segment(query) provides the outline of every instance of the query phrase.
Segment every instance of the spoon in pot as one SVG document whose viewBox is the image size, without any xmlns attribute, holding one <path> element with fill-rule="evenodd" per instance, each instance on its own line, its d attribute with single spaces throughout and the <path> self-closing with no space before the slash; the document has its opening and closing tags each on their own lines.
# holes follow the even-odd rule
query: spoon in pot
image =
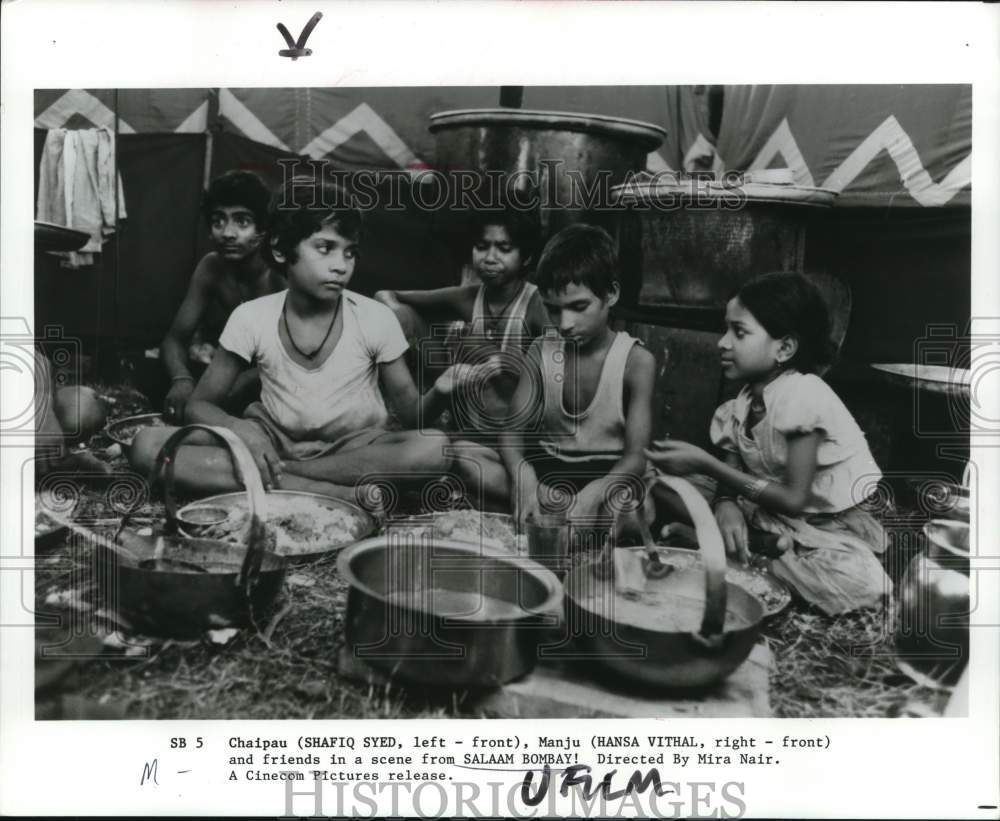
<svg viewBox="0 0 1000 821">
<path fill-rule="evenodd" d="M 640 534 L 647 554 L 647 559 L 643 564 L 643 570 L 646 578 L 660 579 L 668 575 L 674 568 L 673 566 L 662 562 L 654 542 L 648 523 L 640 512 L 637 517 L 639 525 Z"/>
</svg>

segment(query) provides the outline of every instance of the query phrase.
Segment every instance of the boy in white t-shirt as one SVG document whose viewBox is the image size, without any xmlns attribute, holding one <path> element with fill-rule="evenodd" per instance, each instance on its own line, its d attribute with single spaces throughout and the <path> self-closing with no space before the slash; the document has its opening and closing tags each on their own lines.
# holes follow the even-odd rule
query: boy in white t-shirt
<svg viewBox="0 0 1000 821">
<path fill-rule="evenodd" d="M 451 465 L 446 434 L 433 430 L 386 431 L 387 397 L 404 426 L 437 416 L 455 385 L 493 376 L 497 364 L 451 367 L 420 397 L 404 358 L 407 342 L 391 309 L 348 289 L 359 249 L 361 214 L 348 206 L 345 192 L 331 183 L 300 177 L 289 180 L 272 200 L 265 254 L 288 279 L 288 290 L 247 302 L 233 312 L 220 338 L 220 347 L 191 397 L 186 415 L 190 421 L 230 428 L 250 447 L 266 487 L 317 492 L 353 499 L 365 496 L 355 489 L 361 481 L 447 471 Z M 192 493 L 217 493 L 238 488 L 228 456 L 209 439 L 192 438 L 177 454 L 174 473 L 181 488 Z M 255 365 L 261 377 L 261 401 L 250 406 L 242 419 L 227 414 L 220 405 L 240 373 Z M 138 435 L 131 451 L 136 467 L 150 469 L 170 429 L 151 428 Z"/>
</svg>

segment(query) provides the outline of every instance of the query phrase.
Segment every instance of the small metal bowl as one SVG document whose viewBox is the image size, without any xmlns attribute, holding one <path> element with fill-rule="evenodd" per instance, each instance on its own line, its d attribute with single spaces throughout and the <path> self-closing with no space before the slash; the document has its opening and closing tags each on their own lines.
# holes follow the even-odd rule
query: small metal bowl
<svg viewBox="0 0 1000 821">
<path fill-rule="evenodd" d="M 202 529 L 220 524 L 229 518 L 230 510 L 224 507 L 202 506 L 189 506 L 178 512 L 177 518 L 180 523 L 193 531 L 198 531 Z"/>
</svg>

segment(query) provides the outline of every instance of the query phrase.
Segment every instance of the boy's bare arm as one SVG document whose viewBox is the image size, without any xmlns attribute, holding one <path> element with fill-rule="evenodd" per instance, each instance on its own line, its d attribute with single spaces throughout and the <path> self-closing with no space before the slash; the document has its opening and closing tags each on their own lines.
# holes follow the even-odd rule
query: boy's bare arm
<svg viewBox="0 0 1000 821">
<path fill-rule="evenodd" d="M 207 254 L 198 264 L 193 274 L 183 301 L 161 345 L 161 358 L 170 377 L 190 377 L 190 372 L 187 366 L 187 350 L 207 305 L 215 279 L 213 268 L 213 255 Z"/>
<path fill-rule="evenodd" d="M 248 363 L 240 357 L 219 346 L 208 368 L 199 381 L 189 401 L 187 414 L 189 421 L 227 428 L 233 431 L 249 448 L 259 469 L 264 486 L 268 489 L 279 487 L 283 465 L 271 441 L 259 426 L 251 421 L 231 416 L 220 406 L 231 391 L 237 379 L 248 367 Z"/>
<path fill-rule="evenodd" d="M 374 298 L 390 307 L 395 303 L 409 306 L 423 315 L 439 315 L 449 319 L 471 320 L 472 306 L 477 288 L 473 286 L 452 286 L 443 288 L 427 290 L 383 290 L 375 293 Z"/>
<path fill-rule="evenodd" d="M 439 416 L 444 409 L 448 396 L 458 389 L 494 378 L 501 370 L 499 358 L 494 357 L 482 364 L 458 364 L 450 367 L 436 379 L 433 385 L 422 396 L 418 391 L 404 357 L 400 356 L 394 361 L 380 364 L 380 380 L 382 388 L 403 424 L 409 427 L 424 427 Z"/>
<path fill-rule="evenodd" d="M 443 396 L 434 385 L 421 397 L 404 358 L 401 356 L 390 362 L 379 365 L 381 387 L 390 404 L 404 426 L 409 428 L 426 425 L 429 421 L 437 418 L 443 410 Z"/>
<path fill-rule="evenodd" d="M 623 456 L 612 469 L 612 474 L 628 474 L 641 477 L 646 467 L 645 449 L 649 447 L 652 434 L 652 401 L 655 376 L 655 359 L 649 351 L 638 345 L 634 345 L 626 362 L 624 383 L 628 398 L 625 414 L 625 439 Z"/>
<path fill-rule="evenodd" d="M 248 369 L 248 364 L 240 357 L 219 346 L 210 364 L 198 382 L 189 400 L 187 414 L 189 421 L 232 428 L 232 424 L 240 420 L 225 412 L 221 406 L 241 373 Z"/>
</svg>

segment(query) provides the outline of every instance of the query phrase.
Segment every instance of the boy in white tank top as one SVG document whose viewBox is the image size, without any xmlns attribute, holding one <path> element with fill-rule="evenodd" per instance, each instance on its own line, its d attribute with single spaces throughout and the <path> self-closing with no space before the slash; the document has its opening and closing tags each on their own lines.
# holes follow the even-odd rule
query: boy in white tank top
<svg viewBox="0 0 1000 821">
<path fill-rule="evenodd" d="M 644 496 L 644 481 L 650 469 L 643 451 L 651 437 L 655 359 L 632 336 L 609 328 L 609 312 L 619 298 L 615 241 L 601 228 L 577 224 L 561 231 L 546 245 L 538 264 L 537 283 L 550 317 L 550 328 L 529 347 L 526 364 L 511 403 L 511 424 L 503 436 L 500 452 L 503 474 L 483 474 L 486 479 L 501 483 L 519 520 L 545 512 L 564 513 L 574 521 L 617 516 Z M 652 506 L 644 505 L 647 520 Z"/>
<path fill-rule="evenodd" d="M 453 395 L 447 428 L 461 457 L 454 470 L 464 482 L 466 498 L 475 508 L 509 510 L 510 496 L 506 488 L 506 474 L 496 449 L 509 418 L 509 405 L 524 365 L 524 354 L 530 342 L 541 334 L 549 321 L 537 287 L 526 280 L 536 252 L 539 227 L 535 214 L 510 208 L 474 213 L 469 233 L 471 268 L 482 284 L 470 284 L 431 290 L 379 291 L 374 296 L 394 311 L 412 347 L 419 352 L 421 343 L 431 339 L 435 323 L 448 331 L 439 335 L 451 361 L 477 364 L 499 354 L 502 372 L 497 376 Z M 416 366 L 425 373 L 432 368 L 431 353 L 422 353 Z M 441 343 L 432 347 L 440 353 Z"/>
</svg>

